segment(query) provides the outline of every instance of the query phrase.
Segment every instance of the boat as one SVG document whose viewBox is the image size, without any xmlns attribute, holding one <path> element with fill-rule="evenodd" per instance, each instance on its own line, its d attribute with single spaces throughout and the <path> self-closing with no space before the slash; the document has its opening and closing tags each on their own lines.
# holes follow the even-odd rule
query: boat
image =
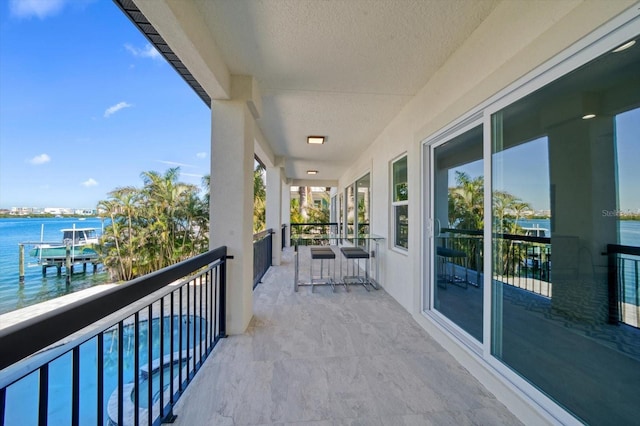
<svg viewBox="0 0 640 426">
<path fill-rule="evenodd" d="M 98 258 L 98 254 L 92 247 L 100 242 L 95 228 L 74 228 L 64 229 L 60 230 L 63 234 L 62 242 L 42 242 L 36 243 L 34 248 L 29 252 L 30 256 L 37 258 L 40 263 L 49 263 L 66 261 L 68 248 L 69 252 L 69 256 L 72 262 L 83 262 L 94 261 Z"/>
<path fill-rule="evenodd" d="M 524 231 L 524 235 L 534 237 L 550 237 L 549 230 L 546 228 L 542 228 L 537 224 L 536 223 L 535 227 L 523 227 L 522 230 Z"/>
</svg>

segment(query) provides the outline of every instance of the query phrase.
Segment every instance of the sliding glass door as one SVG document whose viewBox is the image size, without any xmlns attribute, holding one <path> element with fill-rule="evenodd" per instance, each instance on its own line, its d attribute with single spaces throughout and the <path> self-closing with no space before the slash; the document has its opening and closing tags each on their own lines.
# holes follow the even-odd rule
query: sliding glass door
<svg viewBox="0 0 640 426">
<path fill-rule="evenodd" d="M 430 176 L 432 199 L 430 212 L 433 232 L 430 255 L 433 308 L 479 342 L 483 341 L 483 325 L 482 256 L 484 220 L 483 208 L 484 178 L 482 154 L 483 146 L 482 126 L 476 126 L 444 142 L 435 144 L 430 147 Z"/>
<path fill-rule="evenodd" d="M 613 50 L 492 114 L 493 288 L 492 355 L 518 374 L 589 424 L 636 424 L 638 419 L 640 372 L 640 300 L 638 296 L 640 263 L 640 108 L 640 47 L 628 44 L 630 48 Z"/>
</svg>

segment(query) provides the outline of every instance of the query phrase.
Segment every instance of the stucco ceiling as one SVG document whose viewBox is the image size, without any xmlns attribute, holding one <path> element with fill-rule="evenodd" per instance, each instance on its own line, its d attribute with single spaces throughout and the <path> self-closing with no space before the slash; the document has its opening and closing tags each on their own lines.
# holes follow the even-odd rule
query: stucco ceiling
<svg viewBox="0 0 640 426">
<path fill-rule="evenodd" d="M 293 179 L 309 179 L 305 170 L 316 169 L 320 172 L 313 178 L 321 180 L 337 179 L 365 148 L 370 145 L 390 121 L 495 8 L 499 0 L 204 0 L 192 0 L 196 10 L 203 20 L 230 74 L 251 76 L 258 82 L 262 95 L 263 111 L 258 123 L 274 154 L 285 158 L 285 175 Z M 321 146 L 306 145 L 307 135 L 326 135 L 327 143 Z"/>
</svg>

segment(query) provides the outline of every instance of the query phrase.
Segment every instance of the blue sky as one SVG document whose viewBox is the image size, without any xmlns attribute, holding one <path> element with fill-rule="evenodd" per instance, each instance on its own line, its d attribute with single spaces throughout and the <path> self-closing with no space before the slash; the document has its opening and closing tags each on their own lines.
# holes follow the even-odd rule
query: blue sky
<svg viewBox="0 0 640 426">
<path fill-rule="evenodd" d="M 23 207 L 58 207 L 93 208 L 115 188 L 128 185 L 141 186 L 140 174 L 144 171 L 164 172 L 170 167 L 180 166 L 180 181 L 200 185 L 202 176 L 209 173 L 210 133 L 210 110 L 167 62 L 152 48 L 144 37 L 111 0 L 11 0 L 0 2 L 0 208 Z"/>
<path fill-rule="evenodd" d="M 499 190 L 503 190 L 517 196 L 524 201 L 530 204 L 534 210 L 550 210 L 549 154 L 547 137 L 543 137 L 505 150 L 494 156 L 494 169 L 501 171 L 502 179 L 493 185 Z M 616 208 L 622 211 L 640 211 L 640 109 L 637 108 L 615 116 L 615 128 L 617 167 L 618 205 L 604 208 L 608 210 Z M 472 178 L 484 175 L 482 159 L 450 170 L 449 174 L 450 186 L 455 184 L 455 171 L 465 171 Z"/>
</svg>

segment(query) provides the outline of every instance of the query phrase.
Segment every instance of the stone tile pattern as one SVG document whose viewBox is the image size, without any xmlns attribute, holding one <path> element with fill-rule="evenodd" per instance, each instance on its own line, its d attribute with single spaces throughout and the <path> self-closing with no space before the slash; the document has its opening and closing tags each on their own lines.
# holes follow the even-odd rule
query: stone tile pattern
<svg viewBox="0 0 640 426">
<path fill-rule="evenodd" d="M 368 292 L 361 286 L 351 287 L 348 294 L 343 288 L 317 287 L 312 295 L 309 287 L 302 287 L 297 293 L 293 291 L 293 258 L 291 252 L 284 252 L 282 265 L 269 270 L 254 293 L 254 316 L 246 334 L 230 336 L 219 343 L 174 409 L 178 425 L 308 425 L 312 426 L 399 425 L 518 425 L 519 420 L 419 326 L 403 308 L 383 290 Z"/>
</svg>

